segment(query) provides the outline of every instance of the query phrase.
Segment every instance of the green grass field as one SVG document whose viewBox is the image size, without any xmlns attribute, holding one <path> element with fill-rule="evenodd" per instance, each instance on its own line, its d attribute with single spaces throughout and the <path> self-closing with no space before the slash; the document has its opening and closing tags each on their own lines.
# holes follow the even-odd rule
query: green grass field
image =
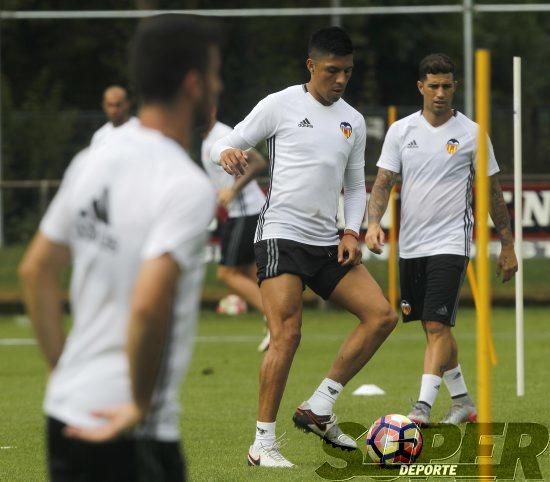
<svg viewBox="0 0 550 482">
<path fill-rule="evenodd" d="M 354 320 L 343 312 L 307 310 L 304 315 L 303 339 L 292 369 L 279 415 L 278 434 L 286 432 L 283 452 L 298 468 L 283 472 L 246 467 L 246 454 L 253 437 L 257 398 L 257 376 L 261 355 L 255 351 L 263 329 L 258 316 L 251 314 L 234 318 L 217 316 L 211 312 L 202 312 L 194 357 L 182 391 L 184 444 L 191 481 L 289 480 L 298 481 L 323 480 L 314 471 L 326 461 L 340 462 L 326 455 L 319 440 L 292 427 L 291 416 L 297 404 L 307 398 L 323 377 L 340 343 L 353 326 Z M 33 340 L 31 329 L 13 318 L 2 318 L 0 322 L 0 409 L 3 416 L 0 425 L 0 480 L 12 482 L 45 481 L 43 434 L 41 404 L 46 376 L 43 362 L 35 345 L 7 345 L 7 339 Z M 526 312 L 526 396 L 520 399 L 515 396 L 515 334 L 513 309 L 495 309 L 493 319 L 495 345 L 499 359 L 493 373 L 493 419 L 504 422 L 535 422 L 550 427 L 548 393 L 550 388 L 547 360 L 550 341 L 549 308 L 529 308 Z M 340 421 L 359 423 L 368 426 L 379 416 L 389 413 L 407 413 L 412 399 L 417 397 L 421 372 L 424 341 L 418 325 L 400 325 L 371 362 L 346 388 L 335 407 Z M 455 333 L 459 343 L 461 363 L 471 392 L 475 395 L 475 312 L 464 308 L 460 313 Z M 363 383 L 374 383 L 385 390 L 386 396 L 356 397 L 351 393 Z M 443 387 L 433 411 L 434 419 L 440 419 L 448 408 L 449 396 Z M 548 449 L 538 459 L 545 481 L 550 479 L 550 453 Z M 520 469 L 515 480 L 525 480 Z M 500 452 L 496 449 L 496 462 L 500 461 Z M 380 475 L 388 475 L 388 471 L 380 470 Z M 370 480 L 364 476 L 356 480 Z"/>
</svg>

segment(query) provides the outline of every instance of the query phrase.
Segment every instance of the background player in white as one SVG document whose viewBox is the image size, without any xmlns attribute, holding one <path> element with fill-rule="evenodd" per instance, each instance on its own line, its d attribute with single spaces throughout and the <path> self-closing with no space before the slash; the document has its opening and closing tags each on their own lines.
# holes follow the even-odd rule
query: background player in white
<svg viewBox="0 0 550 482">
<path fill-rule="evenodd" d="M 247 152 L 250 164 L 245 175 L 235 178 L 227 173 L 218 165 L 211 162 L 210 155 L 213 144 L 230 133 L 233 129 L 216 119 L 217 109 L 213 110 L 211 118 L 210 128 L 201 146 L 201 159 L 205 169 L 218 191 L 218 203 L 227 210 L 228 218 L 222 227 L 221 258 L 217 271 L 217 277 L 233 291 L 264 315 L 264 311 L 259 287 L 257 283 L 254 251 L 253 247 L 256 228 L 259 214 L 265 202 L 265 196 L 255 179 L 268 165 L 267 161 L 253 148 Z M 269 345 L 269 333 L 268 331 L 258 346 L 258 351 L 266 351 Z"/>
<path fill-rule="evenodd" d="M 91 143 L 95 143 L 100 141 L 106 139 L 108 135 L 127 122 L 136 123 L 138 122 L 136 117 L 130 115 L 130 108 L 131 106 L 126 89 L 117 85 L 113 85 L 106 88 L 103 94 L 102 107 L 108 122 L 97 130 L 92 137 Z"/>
<path fill-rule="evenodd" d="M 44 404 L 47 420 L 47 440 L 50 478 L 54 481 L 181 481 L 186 477 L 179 445 L 179 385 L 190 358 L 203 272 L 202 251 L 215 206 L 215 192 L 205 173 L 187 155 L 197 125 L 205 126 L 221 87 L 216 30 L 198 18 L 166 15 L 146 19 L 138 28 L 132 48 L 132 76 L 143 102 L 139 115 L 140 125 L 124 125 L 104 141 L 78 154 L 66 173 L 64 180 L 22 262 L 20 271 L 23 282 L 26 306 L 51 373 Z M 72 259 L 71 300 L 74 324 L 67 339 L 63 327 L 59 275 Z"/>
<path fill-rule="evenodd" d="M 477 419 L 475 405 L 469 395 L 458 360 L 457 344 L 451 329 L 455 322 L 460 290 L 469 260 L 473 229 L 472 198 L 477 146 L 478 125 L 451 107 L 456 87 L 455 68 L 451 59 L 443 54 L 430 54 L 420 62 L 418 88 L 423 98 L 423 109 L 392 124 L 387 134 L 378 164 L 379 170 L 368 204 L 368 230 L 365 241 L 372 252 L 380 253 L 384 242 L 384 234 L 379 224 L 387 206 L 390 191 L 399 172 L 402 177 L 401 200 L 401 220 L 399 240 L 401 297 L 404 321 L 421 320 L 427 341 L 420 395 L 408 418 L 422 425 L 427 423 L 443 378 L 452 398 L 452 406 L 442 422 L 454 424 Z M 506 283 L 518 269 L 508 213 L 496 174 L 499 170 L 490 144 L 489 153 L 490 195 L 491 203 L 490 214 L 502 244 L 496 270 Z"/>
<path fill-rule="evenodd" d="M 255 248 L 261 292 L 271 334 L 271 343 L 261 365 L 259 406 L 255 440 L 248 453 L 248 464 L 261 466 L 288 467 L 294 465 L 281 455 L 275 433 L 276 418 L 293 358 L 300 341 L 302 316 L 302 290 L 306 284 L 324 298 L 329 299 L 357 316 L 360 322 L 344 342 L 326 376 L 312 396 L 298 408 L 293 418 L 296 425 L 343 449 L 356 449 L 355 440 L 341 432 L 333 412 L 333 405 L 346 384 L 368 361 L 395 326 L 397 318 L 376 282 L 361 263 L 361 252 L 358 245 L 359 230 L 365 212 L 366 196 L 364 176 L 364 159 L 366 128 L 363 116 L 341 99 L 353 69 L 353 46 L 347 34 L 336 26 L 315 32 L 310 40 L 306 65 L 311 77 L 307 84 L 293 86 L 264 98 L 232 132 L 213 147 L 212 159 L 222 165 L 231 174 L 245 173 L 247 161 L 246 149 L 267 138 L 270 157 L 271 185 L 257 226 Z M 346 228 L 340 241 L 336 225 L 337 203 L 343 186 Z"/>
</svg>

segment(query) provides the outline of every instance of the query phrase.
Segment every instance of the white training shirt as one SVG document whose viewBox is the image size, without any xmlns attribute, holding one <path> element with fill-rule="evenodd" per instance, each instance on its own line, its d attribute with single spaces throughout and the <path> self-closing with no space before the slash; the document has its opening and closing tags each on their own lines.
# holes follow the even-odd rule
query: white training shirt
<svg viewBox="0 0 550 482">
<path fill-rule="evenodd" d="M 229 174 L 220 166 L 210 161 L 210 154 L 213 144 L 220 139 L 232 132 L 232 128 L 218 121 L 210 131 L 207 136 L 203 141 L 201 149 L 201 157 L 204 168 L 217 189 L 228 188 L 234 184 L 235 178 Z M 265 202 L 265 196 L 263 192 L 256 181 L 252 180 L 238 193 L 232 202 L 228 205 L 228 217 L 233 218 L 259 214 Z"/>
<path fill-rule="evenodd" d="M 401 200 L 401 218 L 399 240 L 400 258 L 413 258 L 444 254 L 469 256 L 474 219 L 472 211 L 472 187 L 474 180 L 477 147 L 478 125 L 459 112 L 439 127 L 433 127 L 419 111 L 392 124 L 388 130 L 377 166 L 402 175 Z M 499 171 L 490 140 L 488 174 L 493 175 Z"/>
<path fill-rule="evenodd" d="M 67 339 L 62 355 L 49 381 L 44 404 L 46 414 L 68 424 L 89 427 L 100 425 L 103 421 L 92 416 L 90 412 L 129 402 L 131 398 L 126 348 L 130 299 L 141 262 L 169 253 L 183 269 L 174 303 L 170 334 L 153 399 L 151 412 L 139 430 L 139 434 L 159 440 L 172 441 L 179 439 L 179 396 L 180 382 L 190 359 L 203 273 L 202 253 L 206 238 L 206 231 L 215 210 L 215 192 L 206 175 L 177 143 L 156 131 L 133 124 L 124 124 L 104 141 L 85 150 L 76 157 L 65 174 L 64 179 L 41 224 L 40 230 L 51 241 L 70 246 L 73 262 L 70 294 L 73 319 L 73 327 Z"/>
<path fill-rule="evenodd" d="M 109 135 L 114 132 L 121 127 L 128 124 L 133 125 L 139 125 L 139 121 L 136 116 L 131 116 L 127 122 L 117 127 L 112 124 L 112 122 L 108 122 L 98 129 L 93 135 L 91 139 L 90 144 L 95 144 L 93 143 L 101 142 L 108 138 Z"/>
<path fill-rule="evenodd" d="M 268 96 L 259 102 L 246 118 L 235 127 L 233 132 L 216 143 L 212 149 L 212 161 L 218 163 L 222 151 L 230 147 L 245 149 L 256 145 L 263 140 L 267 140 L 270 162 L 271 181 L 265 204 L 260 214 L 256 234 L 256 241 L 274 238 L 283 238 L 311 245 L 325 246 L 337 244 L 338 236 L 336 221 L 340 193 L 344 186 L 344 205 L 346 228 L 359 232 L 366 204 L 366 194 L 364 178 L 364 158 L 366 135 L 366 127 L 364 117 L 342 99 L 329 106 L 324 106 L 309 93 L 305 85 L 296 85 Z"/>
</svg>

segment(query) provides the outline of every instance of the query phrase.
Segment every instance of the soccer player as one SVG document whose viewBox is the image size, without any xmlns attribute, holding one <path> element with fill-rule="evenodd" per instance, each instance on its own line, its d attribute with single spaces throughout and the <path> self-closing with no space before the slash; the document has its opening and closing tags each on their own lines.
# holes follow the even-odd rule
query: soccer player
<svg viewBox="0 0 550 482">
<path fill-rule="evenodd" d="M 137 118 L 129 115 L 130 107 L 130 103 L 126 89 L 117 85 L 112 85 L 105 89 L 103 96 L 102 107 L 107 119 L 109 121 L 96 131 L 92 137 L 91 144 L 104 140 L 114 131 L 121 126 L 128 122 L 135 124 L 139 123 Z"/>
<path fill-rule="evenodd" d="M 442 422 L 455 424 L 476 420 L 476 408 L 468 392 L 458 358 L 457 344 L 452 332 L 456 317 L 460 290 L 469 260 L 473 232 L 472 191 L 476 166 L 478 125 L 452 107 L 456 85 L 454 64 L 448 56 L 443 54 L 430 54 L 420 62 L 417 86 L 423 98 L 423 109 L 392 124 L 387 133 L 378 165 L 379 169 L 368 204 L 368 228 L 366 243 L 371 251 L 380 254 L 385 237 L 379 223 L 387 207 L 390 190 L 400 172 L 402 177 L 401 200 L 401 222 L 399 234 L 401 302 L 404 322 L 420 320 L 426 336 L 427 343 L 419 398 L 408 417 L 421 425 L 429 423 L 431 410 L 443 379 L 452 397 L 452 406 Z M 497 271 L 506 283 L 518 269 L 509 217 L 497 176 L 499 169 L 489 141 L 490 213 L 501 242 Z"/>
<path fill-rule="evenodd" d="M 202 143 L 201 152 L 202 163 L 209 176 L 218 190 L 218 203 L 228 210 L 228 218 L 222 229 L 221 258 L 217 271 L 218 278 L 248 303 L 253 306 L 264 316 L 264 311 L 259 287 L 256 281 L 255 259 L 253 246 L 254 242 L 254 236 L 259 214 L 265 202 L 265 195 L 254 178 L 264 171 L 268 164 L 266 160 L 255 150 L 248 151 L 248 155 L 251 162 L 246 174 L 236 179 L 227 173 L 218 165 L 210 161 L 210 154 L 213 144 L 230 133 L 232 128 L 218 121 L 214 110 L 211 118 L 210 129 Z M 270 337 L 268 331 L 258 346 L 258 351 L 262 352 L 268 349 Z"/>
<path fill-rule="evenodd" d="M 132 77 L 143 103 L 137 125 L 123 125 L 105 141 L 80 153 L 73 161 L 20 266 L 27 309 L 50 372 L 44 405 L 47 421 L 47 440 L 50 480 L 55 481 L 183 481 L 186 475 L 179 445 L 179 385 L 190 358 L 203 272 L 201 254 L 215 207 L 215 192 L 205 173 L 187 155 L 196 126 L 205 126 L 222 85 L 219 76 L 220 57 L 216 30 L 198 18 L 164 14 L 142 21 L 136 32 L 131 55 Z M 66 338 L 63 327 L 59 275 L 72 259 L 71 299 L 74 326 Z"/>
<path fill-rule="evenodd" d="M 249 450 L 248 464 L 269 467 L 293 467 L 292 463 L 281 454 L 275 433 L 276 417 L 294 355 L 300 342 L 302 315 L 302 292 L 305 284 L 322 297 L 341 306 L 358 317 L 359 323 L 344 342 L 326 376 L 308 400 L 300 404 L 293 417 L 295 425 L 343 449 L 354 450 L 357 446 L 355 440 L 341 431 L 332 407 L 346 384 L 370 359 L 395 326 L 397 318 L 376 282 L 362 264 L 358 238 L 366 203 L 364 164 L 366 129 L 364 117 L 342 99 L 353 68 L 353 48 L 349 36 L 338 27 L 319 29 L 310 39 L 306 65 L 311 77 L 306 84 L 292 86 L 264 98 L 230 134 L 216 143 L 211 157 L 233 175 L 246 172 L 248 155 L 246 149 L 267 138 L 271 179 L 269 191 L 257 225 L 255 249 L 261 293 L 272 341 L 261 365 L 259 403 L 255 440 Z M 343 237 L 339 241 L 336 223 L 338 201 L 343 186 L 346 225 Z"/>
</svg>

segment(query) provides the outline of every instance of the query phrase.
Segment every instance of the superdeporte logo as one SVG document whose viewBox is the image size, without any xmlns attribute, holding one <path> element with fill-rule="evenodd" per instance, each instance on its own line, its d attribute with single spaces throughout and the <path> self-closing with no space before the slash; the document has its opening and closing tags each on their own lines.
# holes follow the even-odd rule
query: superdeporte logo
<svg viewBox="0 0 550 482">
<path fill-rule="evenodd" d="M 479 474 L 480 464 L 491 464 L 491 478 L 486 480 L 519 480 L 548 480 L 550 476 L 548 464 L 544 463 L 544 474 L 539 463 L 548 446 L 549 440 L 549 430 L 545 425 L 534 423 L 498 423 L 486 424 L 468 423 L 462 429 L 452 424 L 440 424 L 422 428 L 422 432 L 424 443 L 422 452 L 415 464 L 393 467 L 383 467 L 372 462 L 366 452 L 365 440 L 368 429 L 359 423 L 346 422 L 340 424 L 341 430 L 357 439 L 359 449 L 351 452 L 345 452 L 323 443 L 323 449 L 330 458 L 315 471 L 317 475 L 326 480 L 348 480 L 358 477 L 376 480 L 392 480 L 438 478 L 449 480 L 484 480 Z"/>
</svg>

